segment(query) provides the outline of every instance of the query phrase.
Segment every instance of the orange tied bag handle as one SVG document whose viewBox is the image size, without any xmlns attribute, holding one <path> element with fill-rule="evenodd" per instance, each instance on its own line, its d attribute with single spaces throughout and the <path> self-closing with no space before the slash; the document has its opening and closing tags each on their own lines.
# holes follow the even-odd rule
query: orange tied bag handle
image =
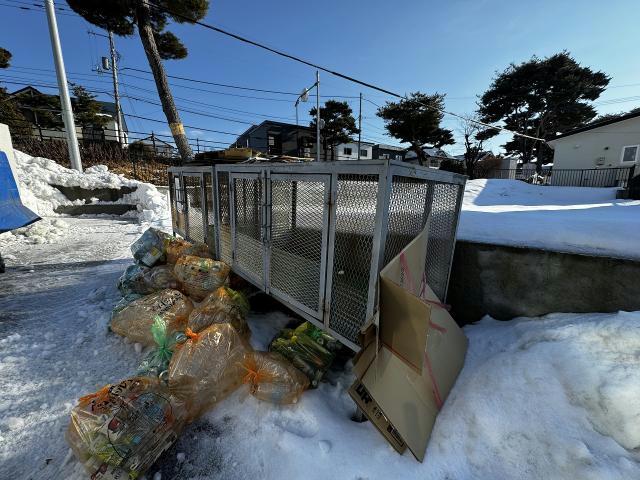
<svg viewBox="0 0 640 480">
<path fill-rule="evenodd" d="M 95 399 L 104 400 L 108 396 L 111 385 L 107 384 L 100 389 L 96 392 L 80 397 L 78 401 L 80 406 L 84 406 L 88 404 L 91 400 Z"/>
<path fill-rule="evenodd" d="M 194 342 L 197 342 L 199 339 L 199 334 L 194 332 L 188 327 L 187 327 L 185 331 L 185 334 L 188 338 Z"/>
<path fill-rule="evenodd" d="M 272 375 L 269 374 L 259 368 L 254 356 L 249 354 L 245 359 L 240 365 L 247 372 L 243 378 L 243 383 L 255 385 L 272 379 Z"/>
</svg>

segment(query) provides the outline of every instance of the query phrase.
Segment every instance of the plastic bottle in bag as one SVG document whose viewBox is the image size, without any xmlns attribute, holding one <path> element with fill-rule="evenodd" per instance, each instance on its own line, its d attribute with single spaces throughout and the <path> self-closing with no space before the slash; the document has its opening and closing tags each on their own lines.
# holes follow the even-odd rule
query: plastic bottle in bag
<svg viewBox="0 0 640 480">
<path fill-rule="evenodd" d="M 173 267 L 166 265 L 161 265 L 150 268 L 135 264 L 128 267 L 118 281 L 117 287 L 123 296 L 134 294 L 147 295 L 163 289 L 172 288 L 177 290 L 180 286 L 173 272 Z"/>
<path fill-rule="evenodd" d="M 250 330 L 245 319 L 249 309 L 248 303 L 242 294 L 227 287 L 220 287 L 207 296 L 200 305 L 193 310 L 189 317 L 187 326 L 193 331 L 197 333 L 203 330 L 214 323 L 230 323 L 241 335 L 246 336 L 250 335 Z"/>
<path fill-rule="evenodd" d="M 155 343 L 151 328 L 158 316 L 167 322 L 167 331 L 171 333 L 185 331 L 188 317 L 193 309 L 193 304 L 190 299 L 177 290 L 165 289 L 133 301 L 112 316 L 110 329 L 116 333 L 147 346 L 153 346 Z"/>
<path fill-rule="evenodd" d="M 177 279 L 182 285 L 182 291 L 197 301 L 201 301 L 211 292 L 223 285 L 229 274 L 230 268 L 226 263 L 206 258 L 188 255 L 179 257 L 174 268 L 174 273 Z"/>
<path fill-rule="evenodd" d="M 169 332 L 168 325 L 166 320 L 158 316 L 155 319 L 151 329 L 151 333 L 154 339 L 156 346 L 151 352 L 149 352 L 138 368 L 136 375 L 141 376 L 145 376 L 162 377 L 168 369 L 169 364 L 176 346 L 178 342 L 185 341 L 187 337 L 181 332 Z"/>
<path fill-rule="evenodd" d="M 164 247 L 166 252 L 166 258 L 167 264 L 175 265 L 179 257 L 186 255 L 191 255 L 206 258 L 212 258 L 212 256 L 207 245 L 203 243 L 191 243 L 185 240 L 172 237 L 166 238 Z"/>
<path fill-rule="evenodd" d="M 242 365 L 245 371 L 243 382 L 249 384 L 251 394 L 260 400 L 278 404 L 289 404 L 296 403 L 304 390 L 309 387 L 310 382 L 306 375 L 296 368 L 281 354 L 274 352 L 247 352 Z"/>
<path fill-rule="evenodd" d="M 188 338 L 186 342 L 177 345 L 170 362 L 167 378 L 170 391 L 177 397 L 183 400 L 187 406 L 189 422 L 197 418 L 208 409 L 238 388 L 242 383 L 244 372 L 241 364 L 247 351 L 251 351 L 251 348 L 243 337 L 229 324 L 214 324 L 199 333 L 194 333 L 189 329 L 185 332 Z"/>
<path fill-rule="evenodd" d="M 181 401 L 170 394 L 167 387 L 154 378 L 146 377 L 134 377 L 113 385 L 107 385 L 97 392 L 81 398 L 77 406 L 72 409 L 70 426 L 67 431 L 66 438 L 77 458 L 94 479 L 114 479 L 125 473 L 129 479 L 134 479 L 143 474 L 157 459 L 166 450 L 174 443 L 185 425 L 186 412 Z"/>
<path fill-rule="evenodd" d="M 165 258 L 165 239 L 170 237 L 170 235 L 154 228 L 149 228 L 144 232 L 142 236 L 135 241 L 131 246 L 131 251 L 134 258 L 139 264 L 150 267 L 154 265 Z"/>
</svg>

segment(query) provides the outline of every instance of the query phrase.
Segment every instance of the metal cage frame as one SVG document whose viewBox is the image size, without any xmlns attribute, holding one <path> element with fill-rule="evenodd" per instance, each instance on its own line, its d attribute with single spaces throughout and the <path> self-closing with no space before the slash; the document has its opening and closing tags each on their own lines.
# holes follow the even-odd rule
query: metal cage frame
<svg viewBox="0 0 640 480">
<path fill-rule="evenodd" d="M 360 328 L 373 316 L 377 300 L 377 278 L 380 270 L 424 228 L 425 222 L 430 218 L 430 232 L 427 249 L 426 280 L 439 298 L 445 301 L 466 177 L 462 175 L 396 161 L 367 160 L 351 161 L 295 163 L 246 163 L 172 167 L 168 168 L 173 231 L 191 241 L 206 242 L 217 256 L 231 265 L 233 271 L 255 286 L 276 298 L 302 317 L 325 329 L 350 348 L 358 351 L 357 336 Z"/>
</svg>

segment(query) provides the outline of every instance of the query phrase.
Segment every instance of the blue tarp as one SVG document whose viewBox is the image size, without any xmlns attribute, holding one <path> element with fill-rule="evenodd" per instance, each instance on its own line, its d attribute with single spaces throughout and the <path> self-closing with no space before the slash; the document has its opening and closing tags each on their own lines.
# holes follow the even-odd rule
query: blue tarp
<svg viewBox="0 0 640 480">
<path fill-rule="evenodd" d="M 40 217 L 22 204 L 17 186 L 15 177 L 8 159 L 6 153 L 0 151 L 0 233 L 2 233 L 25 226 L 40 220 Z"/>
</svg>

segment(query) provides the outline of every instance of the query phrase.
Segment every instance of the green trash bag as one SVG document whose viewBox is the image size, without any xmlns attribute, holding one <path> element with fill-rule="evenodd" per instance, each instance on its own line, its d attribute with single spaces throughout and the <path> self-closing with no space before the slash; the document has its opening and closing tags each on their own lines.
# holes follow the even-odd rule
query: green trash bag
<svg viewBox="0 0 640 480">
<path fill-rule="evenodd" d="M 157 346 L 145 358 L 138 368 L 136 374 L 142 376 L 151 376 L 158 377 L 162 379 L 164 376 L 163 372 L 167 371 L 175 348 L 177 344 L 186 341 L 187 337 L 181 332 L 169 332 L 167 321 L 160 316 L 156 316 L 153 324 L 151 328 L 152 335 Z"/>
</svg>

